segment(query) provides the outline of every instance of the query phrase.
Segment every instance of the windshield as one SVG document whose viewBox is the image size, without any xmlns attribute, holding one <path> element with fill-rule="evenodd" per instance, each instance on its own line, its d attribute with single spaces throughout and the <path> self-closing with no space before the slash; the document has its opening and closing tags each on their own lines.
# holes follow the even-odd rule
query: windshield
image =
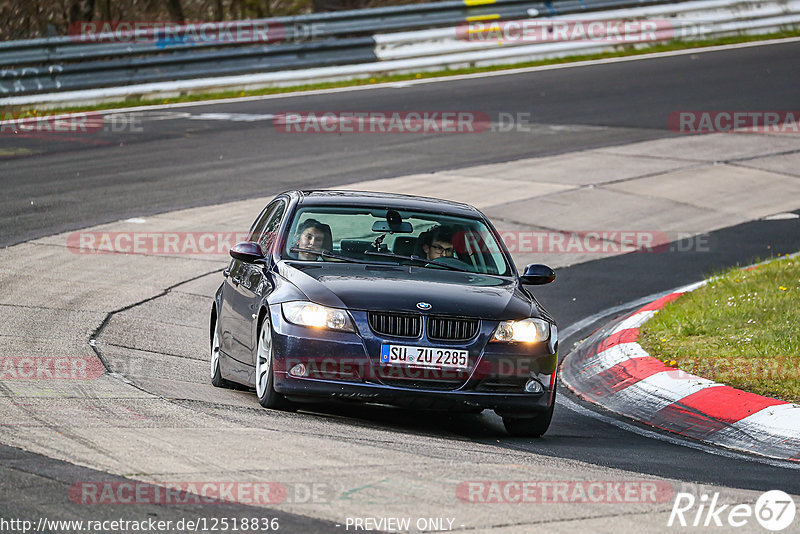
<svg viewBox="0 0 800 534">
<path fill-rule="evenodd" d="M 415 265 L 439 269 L 461 270 L 474 273 L 508 276 L 511 270 L 494 236 L 482 220 L 406 210 L 347 207 L 314 206 L 298 209 L 290 226 L 286 245 L 281 252 L 282 258 L 309 261 L 353 261 L 402 265 Z"/>
</svg>

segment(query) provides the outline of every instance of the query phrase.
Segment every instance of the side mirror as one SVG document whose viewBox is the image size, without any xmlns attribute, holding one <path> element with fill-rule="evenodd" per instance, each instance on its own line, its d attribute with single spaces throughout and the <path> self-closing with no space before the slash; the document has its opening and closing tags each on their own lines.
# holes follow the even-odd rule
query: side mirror
<svg viewBox="0 0 800 534">
<path fill-rule="evenodd" d="M 235 259 L 248 263 L 253 263 L 262 262 L 266 257 L 260 244 L 256 242 L 240 242 L 232 247 L 229 252 L 230 256 Z"/>
<path fill-rule="evenodd" d="M 524 274 L 520 278 L 520 283 L 528 285 L 540 285 L 547 284 L 555 280 L 555 272 L 548 266 L 541 264 L 531 264 L 526 267 Z"/>
</svg>

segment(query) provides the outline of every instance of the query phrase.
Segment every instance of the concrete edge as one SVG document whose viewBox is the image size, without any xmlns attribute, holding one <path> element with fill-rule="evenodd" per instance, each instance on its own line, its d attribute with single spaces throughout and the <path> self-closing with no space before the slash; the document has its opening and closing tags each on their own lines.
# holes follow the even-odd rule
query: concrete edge
<svg viewBox="0 0 800 534">
<path fill-rule="evenodd" d="M 673 291 L 602 327 L 586 340 L 562 362 L 561 381 L 580 398 L 636 421 L 709 444 L 777 459 L 800 462 L 800 405 L 750 393 L 670 367 L 649 355 L 637 342 L 640 327 L 662 308 L 682 295 L 706 284 L 707 280 L 673 290 Z"/>
</svg>

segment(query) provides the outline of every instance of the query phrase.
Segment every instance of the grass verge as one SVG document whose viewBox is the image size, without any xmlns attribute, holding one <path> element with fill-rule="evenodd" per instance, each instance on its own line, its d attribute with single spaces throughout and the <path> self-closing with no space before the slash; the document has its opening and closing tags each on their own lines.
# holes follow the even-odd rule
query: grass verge
<svg viewBox="0 0 800 534">
<path fill-rule="evenodd" d="M 520 63 L 458 69 L 448 69 L 417 73 L 378 76 L 367 78 L 284 87 L 271 87 L 246 91 L 231 91 L 188 94 L 173 98 L 162 99 L 132 98 L 118 102 L 112 102 L 90 106 L 66 107 L 51 109 L 41 113 L 37 110 L 35 105 L 10 107 L 7 111 L 23 117 L 66 112 L 85 111 L 98 111 L 131 107 L 245 97 L 367 85 L 467 74 L 478 73 L 591 60 L 639 55 L 662 52 L 749 42 L 796 37 L 800 37 L 800 30 L 793 30 L 759 35 L 739 35 L 705 40 L 683 41 L 674 41 L 636 49 L 633 45 L 623 50 L 598 54 L 581 55 Z"/>
<path fill-rule="evenodd" d="M 775 260 L 748 270 L 734 269 L 719 274 L 708 284 L 671 302 L 644 325 L 639 342 L 650 355 L 674 367 L 747 391 L 792 402 L 800 402 L 800 279 L 800 256 Z"/>
</svg>

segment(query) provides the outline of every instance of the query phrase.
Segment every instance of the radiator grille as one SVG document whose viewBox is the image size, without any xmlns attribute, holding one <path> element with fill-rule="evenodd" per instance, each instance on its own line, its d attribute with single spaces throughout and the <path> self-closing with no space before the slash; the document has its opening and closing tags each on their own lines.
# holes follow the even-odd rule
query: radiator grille
<svg viewBox="0 0 800 534">
<path fill-rule="evenodd" d="M 388 313 L 370 312 L 368 316 L 369 323 L 372 330 L 379 334 L 397 337 L 416 338 L 421 336 L 422 318 L 418 315 L 412 315 Z"/>
<path fill-rule="evenodd" d="M 428 338 L 433 340 L 454 341 L 465 341 L 473 338 L 478 333 L 479 327 L 479 319 L 474 319 L 439 317 L 430 316 L 428 320 Z"/>
</svg>

